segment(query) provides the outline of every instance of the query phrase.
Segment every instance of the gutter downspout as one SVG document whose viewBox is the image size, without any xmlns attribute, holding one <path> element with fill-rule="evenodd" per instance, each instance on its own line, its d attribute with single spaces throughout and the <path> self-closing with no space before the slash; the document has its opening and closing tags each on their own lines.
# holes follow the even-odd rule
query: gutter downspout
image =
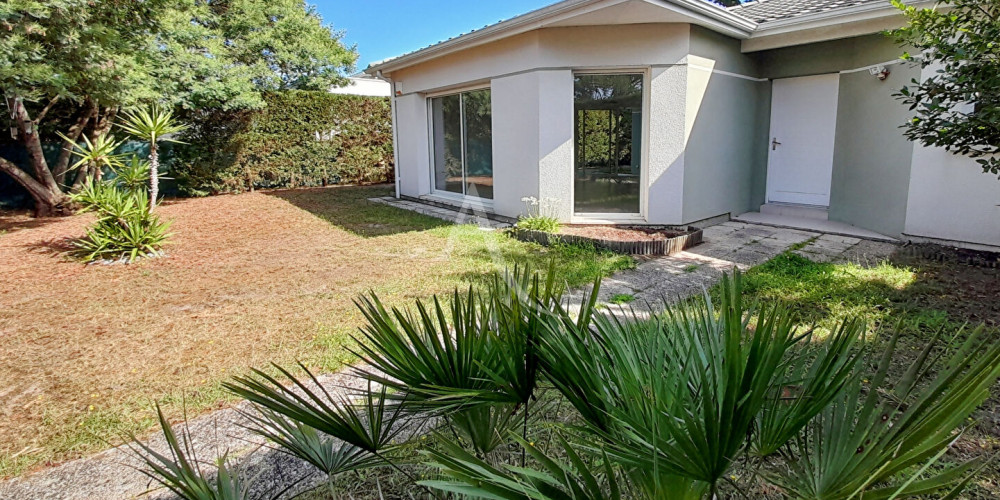
<svg viewBox="0 0 1000 500">
<path fill-rule="evenodd" d="M 399 163 L 398 146 L 397 111 L 395 85 L 391 78 L 384 77 L 381 70 L 377 70 L 375 77 L 390 84 L 390 107 L 392 126 L 393 151 L 394 163 L 394 173 L 395 195 L 396 200 L 400 198 L 400 186 Z"/>
</svg>

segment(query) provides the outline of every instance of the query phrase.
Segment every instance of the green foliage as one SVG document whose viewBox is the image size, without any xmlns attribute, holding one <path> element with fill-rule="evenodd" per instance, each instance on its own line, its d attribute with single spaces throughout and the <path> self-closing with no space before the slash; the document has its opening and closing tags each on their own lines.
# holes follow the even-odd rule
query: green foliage
<svg viewBox="0 0 1000 500">
<path fill-rule="evenodd" d="M 323 24 L 316 10 L 300 0 L 148 0 L 139 2 L 115 0 L 14 0 L 0 3 L 0 89 L 18 130 L 18 139 L 28 153 L 29 174 L 24 173 L 13 161 L 0 157 L 0 170 L 14 178 L 34 198 L 38 215 L 64 211 L 66 197 L 61 185 L 80 186 L 79 182 L 64 183 L 65 163 L 63 155 L 52 166 L 41 152 L 43 143 L 56 142 L 52 130 L 64 130 L 72 145 L 80 134 L 93 138 L 106 132 L 116 111 L 133 106 L 154 103 L 198 113 L 211 109 L 232 111 L 262 108 L 265 104 L 262 92 L 294 89 L 325 90 L 345 82 L 342 73 L 352 70 L 358 54 L 341 43 L 342 34 Z M 359 166 L 374 158 L 352 151 L 350 160 Z M 156 200 L 155 179 L 151 179 L 151 202 Z M 43 122 L 54 117 L 59 121 L 55 124 Z M 320 157 L 313 160 L 322 164 L 327 159 Z"/>
<path fill-rule="evenodd" d="M 281 451 L 304 460 L 325 473 L 332 476 L 340 473 L 361 470 L 384 464 L 381 460 L 352 444 L 335 440 L 311 427 L 288 419 L 267 409 L 259 409 L 256 414 L 244 414 L 250 422 L 249 430 L 278 445 Z"/>
<path fill-rule="evenodd" d="M 440 431 L 419 454 L 445 477 L 416 482 L 421 486 L 459 495 L 501 499 L 632 498 L 715 499 L 726 493 L 752 495 L 751 483 L 736 481 L 735 472 L 779 486 L 786 497 L 807 499 L 902 498 L 933 494 L 957 495 L 977 472 L 974 461 L 947 468 L 933 467 L 960 435 L 955 434 L 1000 376 L 1000 348 L 980 331 L 957 335 L 940 349 L 937 335 L 895 383 L 886 382 L 898 335 L 882 351 L 862 346 L 863 322 L 845 319 L 824 338 L 798 328 L 794 311 L 781 302 L 744 301 L 743 275 L 724 276 L 715 298 L 710 293 L 647 316 L 602 315 L 597 308 L 599 280 L 577 307 L 569 308 L 553 279 L 518 270 L 492 280 L 482 292 L 454 293 L 449 302 L 435 297 L 430 307 L 418 302 L 415 313 L 385 308 L 374 294 L 357 302 L 368 321 L 357 349 L 365 364 L 355 372 L 370 381 L 365 401 L 355 407 L 320 394 L 308 385 L 279 368 L 292 385 L 287 388 L 261 371 L 226 386 L 262 408 L 258 432 L 324 470 L 347 470 L 318 432 L 325 433 L 403 470 L 383 450 L 396 448 L 390 442 L 412 417 L 443 416 L 444 428 L 459 430 L 454 441 Z M 535 444 L 527 409 L 548 386 L 573 410 L 572 417 L 556 412 L 573 443 L 550 431 L 545 443 Z M 519 406 L 524 418 L 519 430 L 514 422 Z M 513 448 L 522 450 L 520 464 L 514 462 Z"/>
<path fill-rule="evenodd" d="M 89 184 L 78 193 L 72 196 L 73 200 L 83 206 L 85 211 L 94 211 L 98 217 L 96 222 L 88 228 L 84 237 L 73 242 L 76 247 L 75 254 L 84 260 L 111 259 L 124 259 L 131 262 L 144 255 L 158 253 L 169 237 L 169 222 L 164 222 L 150 210 L 148 196 L 144 190 L 130 190 L 119 185 L 114 180 Z"/>
<path fill-rule="evenodd" d="M 522 229 L 540 231 L 548 233 L 555 233 L 559 231 L 560 227 L 560 222 L 555 217 L 543 216 L 540 215 L 536 216 L 532 216 L 520 217 L 517 223 L 517 227 Z"/>
<path fill-rule="evenodd" d="M 162 454 L 137 439 L 133 438 L 131 446 L 134 453 L 140 457 L 147 467 L 140 470 L 153 480 L 164 486 L 179 497 L 188 500 L 245 500 L 250 498 L 249 486 L 224 455 L 216 462 L 217 470 L 213 481 L 201 467 L 189 438 L 186 434 L 179 440 L 157 405 L 157 415 L 161 429 L 169 449 L 169 454 Z"/>
<path fill-rule="evenodd" d="M 560 436 L 557 443 L 563 455 L 567 457 L 568 463 L 550 457 L 530 443 L 512 434 L 513 439 L 536 461 L 541 465 L 541 470 L 530 470 L 506 465 L 501 469 L 484 461 L 444 438 L 443 450 L 430 449 L 422 452 L 434 466 L 456 481 L 422 481 L 423 485 L 446 492 L 473 497 L 516 500 L 554 498 L 588 500 L 616 500 L 622 498 L 615 471 L 606 455 L 597 466 L 590 465 L 574 450 L 574 446 Z"/>
<path fill-rule="evenodd" d="M 933 67 L 940 69 L 924 81 L 913 80 L 912 84 L 902 89 L 896 96 L 917 115 L 905 125 L 905 137 L 929 146 L 943 147 L 951 152 L 976 158 L 983 170 L 1000 176 L 1000 104 L 1000 0 L 946 0 L 930 8 L 919 8 L 906 5 L 902 0 L 892 0 L 908 19 L 909 25 L 893 32 L 901 45 L 914 48 L 920 53 L 919 62 L 922 68 Z M 905 54 L 903 59 L 912 60 L 913 56 Z"/>
<path fill-rule="evenodd" d="M 990 388 L 1000 375 L 1000 348 L 984 335 L 981 328 L 960 341 L 961 331 L 952 339 L 946 349 L 950 356 L 934 354 L 941 332 L 928 343 L 920 355 L 898 381 L 889 384 L 887 375 L 897 339 L 892 339 L 870 384 L 854 383 L 816 418 L 797 440 L 798 448 L 803 451 L 799 460 L 790 463 L 789 471 L 781 474 L 770 472 L 770 479 L 798 499 L 852 499 L 864 492 L 864 498 L 903 498 L 954 490 L 949 496 L 955 495 L 967 484 L 975 463 L 967 462 L 957 467 L 933 471 L 928 470 L 946 453 L 958 436 L 952 431 L 963 425 L 975 409 L 988 397 Z M 936 373 L 930 383 L 922 387 L 918 385 L 921 380 Z"/>
<path fill-rule="evenodd" d="M 614 304 L 627 304 L 632 302 L 636 300 L 636 298 L 633 294 L 623 293 L 613 295 L 609 300 L 609 303 Z"/>
<path fill-rule="evenodd" d="M 116 141 L 111 134 L 103 134 L 97 137 L 92 141 L 86 136 L 82 136 L 83 144 L 78 144 L 60 133 L 61 138 L 74 145 L 71 154 L 79 160 L 69 167 L 73 169 L 88 166 L 98 169 L 108 168 L 113 171 L 123 165 L 124 157 L 118 150 L 125 141 Z"/>
<path fill-rule="evenodd" d="M 325 92 L 289 91 L 264 95 L 268 106 L 258 111 L 224 112 L 194 112 L 187 117 L 192 127 L 182 135 L 187 144 L 177 147 L 173 173 L 185 193 L 195 195 L 245 191 L 260 188 L 311 186 L 347 183 L 373 183 L 391 180 L 393 163 L 390 107 L 388 99 L 332 94 Z"/>
</svg>

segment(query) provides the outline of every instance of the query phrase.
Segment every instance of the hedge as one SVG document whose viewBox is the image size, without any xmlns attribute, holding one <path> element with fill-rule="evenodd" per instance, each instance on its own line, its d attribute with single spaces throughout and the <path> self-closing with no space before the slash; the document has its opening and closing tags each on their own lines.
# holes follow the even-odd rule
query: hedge
<svg viewBox="0 0 1000 500">
<path fill-rule="evenodd" d="M 183 194 L 198 195 L 239 192 L 263 188 L 315 186 L 345 183 L 371 183 L 392 181 L 393 171 L 392 138 L 389 98 L 355 96 L 306 91 L 286 91 L 265 95 L 266 107 L 260 110 L 235 112 L 195 112 L 184 118 L 190 127 L 181 138 L 184 142 L 174 148 L 170 174 Z"/>
</svg>

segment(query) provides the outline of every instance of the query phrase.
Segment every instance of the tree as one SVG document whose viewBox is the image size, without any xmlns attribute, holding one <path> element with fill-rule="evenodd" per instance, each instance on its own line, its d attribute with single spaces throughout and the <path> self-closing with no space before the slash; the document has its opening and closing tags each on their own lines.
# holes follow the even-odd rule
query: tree
<svg viewBox="0 0 1000 500">
<path fill-rule="evenodd" d="M 894 5 L 910 20 L 908 26 L 893 32 L 900 44 L 917 49 L 920 55 L 903 54 L 904 59 L 918 60 L 921 68 L 940 68 L 932 76 L 922 81 L 915 80 L 895 95 L 916 114 L 904 127 L 906 138 L 930 146 L 942 147 L 951 152 L 975 158 L 985 172 L 1000 175 L 1000 65 L 1000 0 L 945 0 L 933 9 L 920 9 L 906 5 L 900 0 L 893 0 Z"/>
<path fill-rule="evenodd" d="M 34 199 L 36 216 L 67 214 L 73 211 L 67 192 L 77 192 L 89 178 L 97 174 L 91 166 L 77 170 L 73 179 L 67 179 L 71 151 L 84 132 L 92 141 L 108 132 L 120 109 L 150 102 L 190 110 L 210 108 L 249 109 L 264 106 L 261 91 L 292 88 L 321 89 L 343 82 L 342 74 L 352 68 L 358 54 L 340 43 L 341 34 L 322 24 L 320 17 L 301 0 L 16 0 L 0 3 L 0 86 L 18 141 L 27 152 L 29 168 L 24 171 L 7 158 L 0 158 L 0 172 L 13 177 Z M 45 157 L 42 145 L 58 138 L 43 136 L 43 122 L 55 107 L 68 107 L 73 117 L 66 123 L 55 124 L 64 129 L 61 153 L 52 164 Z"/>
<path fill-rule="evenodd" d="M 123 121 L 119 126 L 135 137 L 148 142 L 150 147 L 149 158 L 149 211 L 153 210 L 157 203 L 159 179 L 159 166 L 158 141 L 164 140 L 177 142 L 165 136 L 183 131 L 186 127 L 177 123 L 171 112 L 153 105 L 150 109 L 127 112 Z"/>
</svg>

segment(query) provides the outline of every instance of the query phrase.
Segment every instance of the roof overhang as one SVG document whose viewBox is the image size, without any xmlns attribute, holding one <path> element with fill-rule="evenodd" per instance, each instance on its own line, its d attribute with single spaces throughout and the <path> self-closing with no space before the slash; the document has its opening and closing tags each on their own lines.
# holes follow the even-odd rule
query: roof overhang
<svg viewBox="0 0 1000 500">
<path fill-rule="evenodd" d="M 784 19 L 760 23 L 749 37 L 742 39 L 742 52 L 751 52 L 877 33 L 884 30 L 902 27 L 906 21 L 898 9 L 887 2 L 876 2 Z M 919 8 L 929 8 L 936 4 L 938 0 L 919 0 L 906 3 Z"/>
<path fill-rule="evenodd" d="M 364 71 L 369 74 L 387 73 L 449 54 L 541 28 L 598 25 L 618 25 L 648 23 L 686 23 L 699 25 L 737 39 L 747 39 L 756 26 L 753 22 L 718 6 L 702 0 L 564 0 L 557 3 L 401 56 L 373 63 Z"/>
</svg>

